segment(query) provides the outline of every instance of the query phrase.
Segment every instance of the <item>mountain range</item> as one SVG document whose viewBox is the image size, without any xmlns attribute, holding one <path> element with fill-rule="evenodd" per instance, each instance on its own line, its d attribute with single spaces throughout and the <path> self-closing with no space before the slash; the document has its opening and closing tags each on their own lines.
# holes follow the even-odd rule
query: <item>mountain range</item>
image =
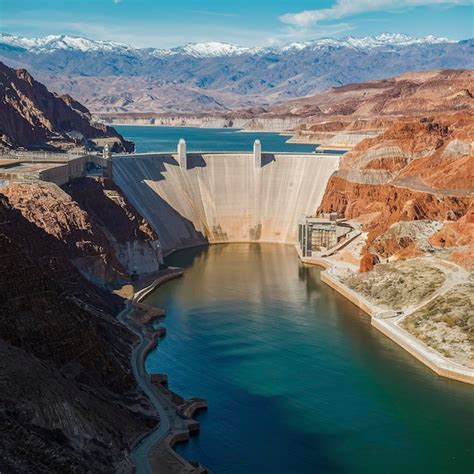
<svg viewBox="0 0 474 474">
<path fill-rule="evenodd" d="M 71 94 L 94 112 L 224 112 L 238 108 L 269 106 L 312 94 L 335 86 L 398 75 L 407 71 L 440 68 L 474 68 L 474 39 L 457 41 L 431 36 L 416 38 L 401 34 L 384 34 L 359 38 L 349 36 L 340 40 L 328 38 L 276 47 L 249 47 L 217 42 L 189 44 L 171 49 L 137 48 L 115 42 L 97 41 L 69 36 L 48 36 L 41 38 L 28 38 L 4 34 L 0 35 L 0 60 L 11 66 L 26 68 L 58 94 Z"/>
<path fill-rule="evenodd" d="M 299 51 L 303 49 L 316 49 L 327 46 L 367 49 L 378 47 L 393 47 L 422 44 L 456 43 L 444 37 L 436 37 L 431 35 L 420 38 L 416 38 L 400 33 L 395 34 L 385 33 L 375 36 L 368 36 L 359 38 L 352 36 L 348 36 L 341 40 L 326 38 L 304 42 L 296 42 L 278 47 L 245 47 L 234 44 L 222 42 L 191 43 L 171 49 L 143 48 L 134 48 L 122 43 L 107 41 L 100 41 L 66 35 L 49 35 L 45 37 L 29 38 L 1 33 L 0 42 L 4 48 L 21 49 L 36 53 L 46 53 L 61 50 L 88 52 L 109 51 L 121 52 L 126 54 L 147 55 L 151 54 L 157 57 L 164 57 L 172 55 L 187 55 L 195 57 L 208 57 L 231 56 L 250 54 L 260 55 L 269 54 L 283 54 L 291 50 Z"/>
</svg>

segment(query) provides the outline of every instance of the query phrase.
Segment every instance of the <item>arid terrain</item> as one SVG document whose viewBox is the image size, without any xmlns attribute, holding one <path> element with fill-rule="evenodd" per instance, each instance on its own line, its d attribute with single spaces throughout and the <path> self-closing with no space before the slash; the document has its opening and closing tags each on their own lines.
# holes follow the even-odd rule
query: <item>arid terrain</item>
<svg viewBox="0 0 474 474">
<path fill-rule="evenodd" d="M 471 367 L 474 350 L 472 298 L 465 298 L 470 289 L 474 266 L 474 103 L 472 92 L 472 71 L 436 71 L 428 73 L 408 74 L 396 79 L 357 86 L 353 85 L 290 104 L 288 109 L 295 113 L 309 113 L 308 125 L 301 127 L 298 135 L 331 141 L 334 136 L 340 138 L 355 131 L 371 131 L 373 136 L 359 137 L 359 142 L 342 158 L 340 168 L 330 179 L 319 212 L 335 212 L 357 224 L 365 233 L 365 244 L 358 246 L 360 274 L 345 275 L 344 282 L 380 308 L 402 310 L 410 316 L 399 318 L 398 324 L 425 343 L 453 361 Z M 355 263 L 357 255 L 353 252 L 347 256 Z"/>
<path fill-rule="evenodd" d="M 350 144 L 350 134 L 354 134 L 357 140 L 366 133 L 375 134 L 385 129 L 395 119 L 401 123 L 413 117 L 420 117 L 424 114 L 467 111 L 472 110 L 474 71 L 461 69 L 454 70 L 442 69 L 436 70 L 412 72 L 382 80 L 354 83 L 328 89 L 314 95 L 288 101 L 282 104 L 265 107 L 255 107 L 239 108 L 221 113 L 203 112 L 187 113 L 117 112 L 96 111 L 98 116 L 112 123 L 171 125 L 184 125 L 210 127 L 233 127 L 251 129 L 286 130 L 295 134 L 292 140 L 312 143 L 337 142 L 338 137 Z"/>
<path fill-rule="evenodd" d="M 75 148 L 86 147 L 90 149 L 96 146 L 93 140 L 107 140 L 110 144 L 110 148 L 115 151 L 133 151 L 133 144 L 125 140 L 112 128 L 101 124 L 93 123 L 89 111 L 69 95 L 57 96 L 52 93 L 42 84 L 34 80 L 32 76 L 24 69 L 14 70 L 0 62 L 0 148 L 19 148 L 61 150 Z"/>
<path fill-rule="evenodd" d="M 138 434 L 154 426 L 156 422 L 146 400 L 136 389 L 129 359 L 134 338 L 114 317 L 124 303 L 109 291 L 129 280 L 129 271 L 119 260 L 121 243 L 139 241 L 143 249 L 156 238 L 130 204 L 122 197 L 117 187 L 102 180 L 91 179 L 89 188 L 87 182 L 71 183 L 68 190 L 72 193 L 76 187 L 89 189 L 88 197 L 100 203 L 104 188 L 112 189 L 119 200 L 104 206 L 95 208 L 93 214 L 87 205 L 82 206 L 57 186 L 48 183 L 19 184 L 0 189 L 0 305 L 0 345 L 2 372 L 0 380 L 0 414 L 2 428 L 0 432 L 0 471 L 5 472 L 44 472 L 49 469 L 59 472 L 110 472 L 120 469 L 131 471 L 125 455 Z M 17 441 L 19 436 L 22 441 L 20 450 Z M 155 272 L 160 263 L 155 261 Z"/>
<path fill-rule="evenodd" d="M 400 33 L 379 35 L 359 38 L 349 37 L 338 40 L 326 38 L 319 40 L 265 48 L 255 48 L 216 42 L 191 44 L 167 50 L 148 48 L 139 49 L 118 43 L 96 42 L 89 39 L 66 36 L 52 36 L 45 38 L 29 38 L 0 35 L 0 60 L 11 67 L 27 69 L 60 95 L 70 94 L 95 113 L 214 113 L 223 114 L 244 108 L 261 107 L 265 109 L 333 87 L 395 76 L 408 71 L 441 68 L 474 68 L 472 53 L 473 38 L 457 41 L 434 37 L 414 38 Z"/>
<path fill-rule="evenodd" d="M 115 319 L 124 301 L 113 293 L 129 283 L 136 271 L 141 276 L 157 271 L 162 261 L 157 234 L 110 179 L 86 177 L 73 180 L 61 188 L 49 182 L 15 183 L 0 188 L 0 388 L 0 472 L 12 472 L 132 472 L 126 456 L 137 436 L 157 423 L 146 399 L 136 388 L 130 365 L 130 354 L 136 338 Z M 442 70 L 407 74 L 392 79 L 348 85 L 269 109 L 247 108 L 228 117 L 254 120 L 297 119 L 293 140 L 349 144 L 350 151 L 342 157 L 340 168 L 330 179 L 318 212 L 333 212 L 361 227 L 361 238 L 335 257 L 357 265 L 360 272 L 344 273 L 343 282 L 380 308 L 402 312 L 396 324 L 448 359 L 466 367 L 473 367 L 474 317 L 472 293 L 474 261 L 474 142 L 473 71 Z M 69 96 L 56 97 L 23 70 L 14 71 L 0 64 L 2 85 L 0 120 L 1 143 L 4 148 L 67 149 L 108 140 L 115 151 L 134 149 L 113 128 L 93 123 L 89 111 Z"/>
</svg>

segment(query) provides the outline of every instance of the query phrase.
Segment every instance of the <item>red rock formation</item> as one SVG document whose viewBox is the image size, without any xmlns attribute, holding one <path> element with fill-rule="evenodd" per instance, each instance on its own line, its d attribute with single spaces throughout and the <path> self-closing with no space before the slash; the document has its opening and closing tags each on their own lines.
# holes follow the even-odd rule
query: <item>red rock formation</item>
<svg viewBox="0 0 474 474">
<path fill-rule="evenodd" d="M 80 206 L 58 187 L 49 183 L 36 183 L 34 184 L 20 184 L 3 188 L 1 193 L 8 198 L 10 206 L 20 211 L 23 217 L 62 244 L 63 245 L 52 249 L 45 254 L 53 258 L 58 258 L 57 252 L 61 251 L 64 258 L 71 259 L 88 259 L 88 271 L 91 277 L 104 283 L 127 279 L 126 272 L 115 256 L 114 249 L 102 230 Z"/>
<path fill-rule="evenodd" d="M 33 79 L 27 71 L 22 69 L 16 71 L 6 66 L 0 62 L 0 146 L 8 147 L 43 148 L 62 148 L 94 139 L 111 138 L 116 151 L 133 151 L 133 143 L 127 141 L 112 128 L 101 124 L 94 123 L 88 110 L 69 96 L 58 97 L 48 91 L 46 87 Z"/>
<path fill-rule="evenodd" d="M 378 185 L 354 183 L 336 176 L 330 179 L 320 207 L 321 212 L 337 212 L 341 216 L 353 219 L 367 214 L 378 213 L 365 225 L 368 230 L 385 227 L 401 220 L 419 220 L 424 219 L 443 220 L 448 212 L 452 212 L 458 219 L 466 213 L 471 201 L 470 197 L 444 196 L 420 191 L 416 191 L 392 185 Z"/>
<path fill-rule="evenodd" d="M 473 95 L 474 72 L 469 70 L 435 70 L 429 71 L 410 72 L 393 78 L 362 83 L 350 84 L 325 91 L 312 96 L 294 100 L 271 108 L 268 114 L 281 115 L 293 115 L 312 118 L 307 122 L 317 124 L 329 120 L 333 122 L 339 120 L 348 123 L 357 119 L 364 120 L 394 116 L 405 116 L 445 112 L 449 110 L 454 111 L 468 110 L 472 108 Z"/>
<path fill-rule="evenodd" d="M 437 238 L 448 242 L 455 242 L 459 245 L 470 245 L 470 238 L 460 238 L 459 229 L 466 229 L 465 219 L 472 219 L 467 214 L 472 201 L 472 193 L 474 189 L 474 151 L 472 145 L 474 137 L 474 115 L 470 113 L 455 113 L 394 123 L 382 134 L 374 138 L 364 140 L 343 158 L 339 172 L 330 179 L 320 208 L 322 212 L 336 211 L 339 215 L 349 218 L 364 218 L 364 229 L 369 232 L 368 240 L 362 256 L 361 270 L 369 270 L 373 264 L 372 246 L 375 239 L 387 230 L 391 224 L 401 221 L 418 221 L 424 219 L 442 221 L 447 217 L 458 222 L 447 225 Z M 420 254 L 415 242 L 388 238 L 378 242 L 377 254 L 386 256 L 395 255 L 400 259 Z M 462 252 L 452 256 L 462 263 Z"/>
<path fill-rule="evenodd" d="M 441 230 L 431 237 L 430 243 L 435 246 L 444 248 L 455 247 L 465 247 L 465 249 L 455 250 L 451 255 L 452 260 L 461 265 L 474 270 L 474 203 L 471 206 L 463 217 L 456 221 L 445 223 Z"/>
</svg>

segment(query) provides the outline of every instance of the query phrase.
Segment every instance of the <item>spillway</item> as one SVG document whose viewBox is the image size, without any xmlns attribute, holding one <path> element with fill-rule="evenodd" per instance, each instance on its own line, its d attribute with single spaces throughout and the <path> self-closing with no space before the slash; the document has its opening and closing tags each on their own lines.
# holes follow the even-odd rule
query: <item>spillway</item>
<svg viewBox="0 0 474 474">
<path fill-rule="evenodd" d="M 241 242 L 297 243 L 297 220 L 307 215 L 314 214 L 320 203 L 330 176 L 338 169 L 340 155 L 307 154 L 263 153 L 257 162 L 253 153 L 188 153 L 184 167 L 180 155 L 161 153 L 139 155 L 119 156 L 113 157 L 113 178 L 133 204 L 149 222 L 158 234 L 164 252 L 206 243 Z"/>
</svg>

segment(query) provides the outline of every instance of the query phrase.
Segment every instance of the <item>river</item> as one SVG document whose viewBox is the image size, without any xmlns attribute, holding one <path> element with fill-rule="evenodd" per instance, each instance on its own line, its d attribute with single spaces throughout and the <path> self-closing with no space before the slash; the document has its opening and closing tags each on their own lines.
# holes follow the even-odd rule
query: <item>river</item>
<svg viewBox="0 0 474 474">
<path fill-rule="evenodd" d="M 209 410 L 200 415 L 201 433 L 189 442 L 178 446 L 178 451 L 188 459 L 197 460 L 217 474 L 272 473 L 471 473 L 474 465 L 474 391 L 471 386 L 440 378 L 371 326 L 369 317 L 319 280 L 320 268 L 301 265 L 292 246 L 247 244 L 227 244 L 180 251 L 168 257 L 167 264 L 185 267 L 185 278 L 170 282 L 150 295 L 146 302 L 166 309 L 167 336 L 147 358 L 146 371 L 168 373 L 171 388 L 185 397 L 197 396 L 207 398 Z"/>
</svg>

